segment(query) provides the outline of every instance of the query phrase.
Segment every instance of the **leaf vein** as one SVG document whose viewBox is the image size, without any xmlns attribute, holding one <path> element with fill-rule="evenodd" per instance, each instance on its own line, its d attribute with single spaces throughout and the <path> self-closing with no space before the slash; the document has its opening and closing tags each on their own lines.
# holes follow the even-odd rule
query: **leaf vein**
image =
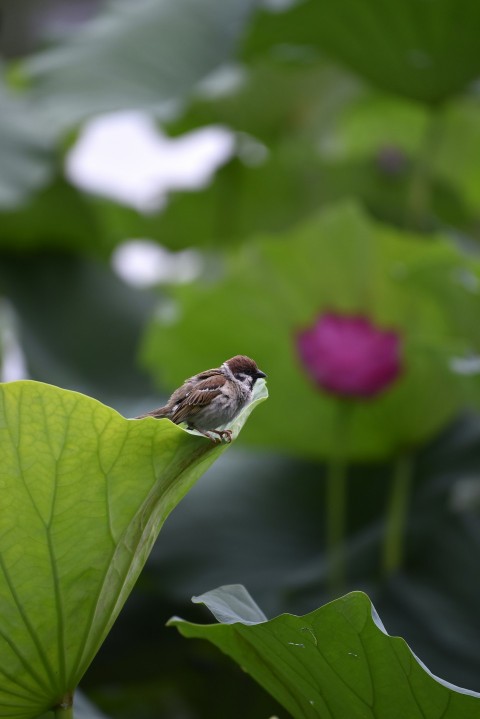
<svg viewBox="0 0 480 719">
<path fill-rule="evenodd" d="M 50 680 L 52 686 L 56 686 L 56 680 L 55 675 L 46 654 L 33 626 L 30 621 L 22 604 L 13 584 L 9 573 L 4 561 L 3 555 L 0 552 L 0 567 L 4 575 L 8 587 L 18 611 L 23 622 L 37 650 L 37 652 Z"/>
</svg>

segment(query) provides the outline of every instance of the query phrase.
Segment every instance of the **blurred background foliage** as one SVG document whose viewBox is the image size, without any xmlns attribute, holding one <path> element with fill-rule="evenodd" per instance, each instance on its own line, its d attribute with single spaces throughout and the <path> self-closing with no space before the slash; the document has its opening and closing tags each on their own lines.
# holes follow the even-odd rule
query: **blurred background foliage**
<svg viewBox="0 0 480 719">
<path fill-rule="evenodd" d="M 432 671 L 457 684 L 479 691 L 480 403 L 480 100 L 479 5 L 473 0 L 263 0 L 43 0 L 0 0 L 0 288 L 0 335 L 3 380 L 25 376 L 89 393 L 131 417 L 160 403 L 181 379 L 239 352 L 251 354 L 269 377 L 270 400 L 254 414 L 239 441 L 193 490 L 169 520 L 132 597 L 82 685 L 86 693 L 110 717 L 185 719 L 286 716 L 281 708 L 211 646 L 184 641 L 163 623 L 172 613 L 201 618 L 188 598 L 222 584 L 242 582 L 269 613 L 310 611 L 329 599 L 325 545 L 325 475 L 340 442 L 347 467 L 347 587 L 368 591 L 390 634 L 401 634 Z M 310 381 L 296 353 L 295 334 L 332 309 L 344 314 L 364 314 L 381 327 L 394 328 L 402 338 L 404 371 L 394 385 L 376 398 L 355 403 L 347 437 L 336 437 L 335 400 Z M 80 178 L 74 156 L 101 120 L 112 138 L 115 120 L 132 112 L 178 149 L 182 140 L 212 126 L 228 145 L 195 186 L 174 179 L 166 189 L 147 174 L 147 200 L 113 192 L 113 181 L 135 181 L 137 148 L 126 141 L 104 152 L 90 149 L 94 177 L 107 177 L 102 188 Z M 404 549 L 394 568 L 383 563 L 385 525 L 398 459 L 408 453 L 410 464 Z M 167 159 L 175 173 L 186 158 L 181 153 Z M 144 248 L 143 273 L 133 271 Z"/>
</svg>

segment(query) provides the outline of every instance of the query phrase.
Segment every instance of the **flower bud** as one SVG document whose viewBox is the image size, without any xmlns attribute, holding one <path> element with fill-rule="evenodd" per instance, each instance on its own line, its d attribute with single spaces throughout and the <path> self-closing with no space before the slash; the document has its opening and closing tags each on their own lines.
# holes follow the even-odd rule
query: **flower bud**
<svg viewBox="0 0 480 719">
<path fill-rule="evenodd" d="M 344 397 L 373 397 L 390 386 L 402 372 L 401 341 L 400 335 L 394 331 L 381 329 L 372 324 L 368 318 L 359 315 L 349 316 L 329 312 L 319 316 L 314 325 L 298 333 L 296 339 L 298 354 L 306 371 L 318 386 L 330 393 Z"/>
<path fill-rule="evenodd" d="M 379 171 L 388 176 L 395 177 L 403 175 L 408 168 L 408 159 L 403 150 L 393 145 L 388 145 L 381 148 L 376 155 L 376 164 Z"/>
</svg>

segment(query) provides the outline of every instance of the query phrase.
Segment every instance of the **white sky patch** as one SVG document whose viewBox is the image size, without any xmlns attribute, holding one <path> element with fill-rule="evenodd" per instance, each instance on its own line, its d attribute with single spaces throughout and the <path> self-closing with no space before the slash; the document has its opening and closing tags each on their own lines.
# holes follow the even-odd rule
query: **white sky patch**
<svg viewBox="0 0 480 719">
<path fill-rule="evenodd" d="M 164 205 L 167 192 L 176 189 L 196 189 L 205 186 L 219 166 L 225 163 L 235 152 L 235 134 L 223 126 L 209 126 L 172 139 L 163 135 L 149 115 L 138 111 L 129 111 L 105 115 L 92 119 L 85 124 L 78 140 L 66 157 L 66 173 L 71 182 L 82 190 L 107 197 L 146 214 L 159 210 Z"/>
<path fill-rule="evenodd" d="M 114 270 L 127 283 L 137 287 L 146 287 L 166 282 L 173 283 L 189 282 L 195 279 L 203 269 L 202 255 L 194 250 L 187 250 L 179 252 L 172 252 L 153 241 L 144 239 L 126 241 L 117 247 L 112 256 L 111 262 Z"/>
</svg>

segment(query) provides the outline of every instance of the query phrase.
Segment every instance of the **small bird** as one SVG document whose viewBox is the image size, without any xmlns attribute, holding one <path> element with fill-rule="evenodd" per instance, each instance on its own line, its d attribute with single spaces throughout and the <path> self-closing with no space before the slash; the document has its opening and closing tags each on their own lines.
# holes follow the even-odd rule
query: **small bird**
<svg viewBox="0 0 480 719">
<path fill-rule="evenodd" d="M 167 418 L 176 424 L 187 423 L 187 429 L 195 429 L 215 443 L 223 441 L 231 442 L 232 430 L 220 430 L 216 428 L 230 423 L 251 400 L 253 388 L 257 379 L 266 377 L 253 360 L 243 355 L 237 355 L 223 363 L 221 367 L 207 370 L 189 378 L 171 396 L 166 405 L 138 417 L 139 419 L 150 416 L 156 418 Z M 213 433 L 219 436 L 214 438 Z"/>
</svg>

